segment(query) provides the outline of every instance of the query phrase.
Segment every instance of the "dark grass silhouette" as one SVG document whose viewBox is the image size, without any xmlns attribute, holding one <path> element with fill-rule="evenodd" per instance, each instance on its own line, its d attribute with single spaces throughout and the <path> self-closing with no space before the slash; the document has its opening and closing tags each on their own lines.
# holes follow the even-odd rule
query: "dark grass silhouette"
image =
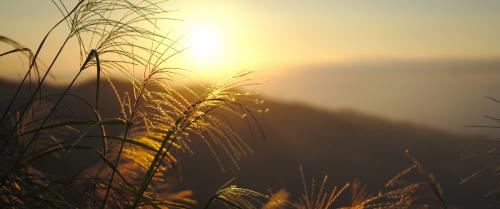
<svg viewBox="0 0 500 209">
<path fill-rule="evenodd" d="M 195 205 L 213 208 L 224 206 L 231 208 L 271 208 L 288 207 L 313 209 L 330 208 L 383 208 L 448 207 L 438 179 L 411 156 L 407 156 L 411 166 L 400 173 L 396 167 L 404 168 L 407 162 L 397 166 L 381 165 L 399 158 L 393 158 L 394 150 L 401 151 L 409 147 L 419 153 L 423 150 L 434 153 L 421 159 L 431 162 L 452 162 L 444 150 L 451 150 L 450 142 L 457 137 L 438 131 L 390 122 L 380 119 L 346 112 L 333 114 L 292 105 L 268 104 L 274 111 L 272 119 L 255 113 L 267 111 L 254 96 L 243 93 L 238 89 L 256 83 L 248 78 L 249 72 L 240 73 L 214 84 L 207 85 L 194 82 L 188 85 L 177 81 L 189 72 L 183 69 L 166 65 L 171 58 L 183 51 L 175 40 L 157 31 L 157 21 L 169 19 L 164 0 L 79 0 L 70 5 L 57 0 L 53 3 L 64 16 L 45 35 L 36 49 L 30 49 L 8 37 L 0 36 L 0 42 L 11 47 L 0 53 L 0 57 L 21 55 L 28 64 L 25 74 L 17 84 L 2 82 L 5 92 L 2 99 L 0 158 L 0 207 L 5 208 L 188 208 Z M 313 166 L 317 169 L 326 164 L 331 169 L 345 170 L 350 167 L 360 167 L 370 171 L 369 176 L 391 179 L 387 184 L 379 186 L 381 192 L 371 195 L 358 183 L 353 183 L 351 201 L 339 199 L 350 184 L 327 189 L 327 176 L 320 183 L 314 179 L 309 184 L 301 171 L 305 194 L 296 201 L 290 199 L 285 190 L 267 195 L 234 185 L 232 181 L 224 184 L 210 178 L 225 178 L 220 168 L 242 168 L 242 174 L 251 175 L 253 180 L 275 179 L 276 169 L 284 170 L 293 164 Z M 78 43 L 80 64 L 69 83 L 58 89 L 46 84 L 62 54 L 71 41 Z M 54 30 L 64 27 L 68 30 L 54 56 L 45 65 L 39 58 Z M 243 157 L 254 152 L 249 144 L 255 147 L 262 146 L 269 152 L 251 162 L 269 166 L 249 170 Z M 282 141 L 278 144 L 257 140 L 263 138 L 262 127 L 274 130 L 268 135 Z M 80 87 L 76 85 L 88 71 L 95 75 L 95 80 Z M 192 196 L 192 190 L 202 192 L 207 185 L 219 187 L 211 190 L 208 196 Z M 190 161 L 185 153 L 194 153 L 199 157 L 214 159 Z M 338 176 L 355 177 L 351 173 L 331 172 Z M 290 130 L 300 130 L 307 137 L 300 137 Z M 411 171 L 416 171 L 411 179 L 402 181 Z M 117 79 L 110 74 L 120 73 L 125 81 Z M 456 171 L 461 169 L 455 164 L 448 169 Z M 393 179 L 381 174 L 397 174 Z M 255 139 L 250 143 L 243 138 Z M 247 183 L 256 187 L 259 183 Z M 181 171 L 191 173 L 184 176 Z"/>
</svg>

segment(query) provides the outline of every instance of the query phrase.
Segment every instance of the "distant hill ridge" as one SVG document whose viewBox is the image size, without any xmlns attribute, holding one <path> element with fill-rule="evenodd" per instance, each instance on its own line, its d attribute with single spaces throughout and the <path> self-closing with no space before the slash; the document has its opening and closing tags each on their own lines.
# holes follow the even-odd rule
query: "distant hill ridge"
<svg viewBox="0 0 500 209">
<path fill-rule="evenodd" d="M 460 133 L 488 134 L 498 136 L 499 132 L 486 129 L 469 128 L 465 126 L 472 125 L 485 124 L 491 121 L 481 117 L 486 114 L 496 115 L 499 105 L 485 97 L 500 98 L 500 59 L 489 59 L 411 60 L 382 60 L 348 62 L 312 65 L 306 65 L 280 71 L 263 72 L 269 82 L 257 88 L 260 92 L 271 97 L 277 97 L 291 101 L 301 101 L 334 110 L 340 108 L 352 108 L 356 110 L 383 116 L 392 119 L 412 121 Z"/>
</svg>

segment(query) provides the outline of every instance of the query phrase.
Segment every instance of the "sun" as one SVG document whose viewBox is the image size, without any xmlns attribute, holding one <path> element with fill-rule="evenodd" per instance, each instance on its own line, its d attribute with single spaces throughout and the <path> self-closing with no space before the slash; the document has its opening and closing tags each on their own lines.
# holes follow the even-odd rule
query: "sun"
<svg viewBox="0 0 500 209">
<path fill-rule="evenodd" d="M 221 35 L 219 30 L 214 25 L 206 24 L 201 25 L 197 25 L 193 26 L 189 32 L 188 36 L 189 46 L 189 50 L 192 55 L 193 59 L 199 64 L 204 65 L 212 65 L 216 64 L 221 54 Z"/>
</svg>

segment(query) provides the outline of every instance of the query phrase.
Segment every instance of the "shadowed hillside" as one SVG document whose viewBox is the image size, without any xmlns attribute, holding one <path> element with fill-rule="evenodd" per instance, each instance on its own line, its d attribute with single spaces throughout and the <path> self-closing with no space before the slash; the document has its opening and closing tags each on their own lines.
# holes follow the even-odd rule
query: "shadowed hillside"
<svg viewBox="0 0 500 209">
<path fill-rule="evenodd" d="M 475 137 L 455 135 L 435 129 L 397 121 L 393 121 L 349 110 L 327 111 L 300 104 L 284 103 L 267 98 L 264 107 L 271 108 L 269 112 L 256 115 L 266 133 L 266 139 L 261 138 L 253 125 L 254 131 L 249 130 L 245 123 L 237 122 L 228 116 L 227 120 L 249 143 L 255 153 L 245 157 L 239 164 L 240 171 L 227 159 L 221 158 L 226 172 L 222 171 L 205 145 L 198 140 L 193 140 L 193 154 L 184 153 L 180 159 L 180 170 L 183 182 L 182 187 L 194 190 L 194 198 L 201 200 L 205 200 L 230 178 L 236 177 L 237 183 L 258 191 L 277 190 L 285 187 L 297 198 L 302 191 L 298 167 L 302 164 L 309 175 L 319 176 L 328 173 L 335 184 L 339 185 L 350 180 L 358 179 L 368 186 L 369 191 L 377 192 L 389 178 L 408 165 L 408 160 L 403 156 L 406 148 L 431 171 L 435 173 L 444 188 L 444 194 L 451 206 L 458 205 L 464 208 L 484 208 L 488 203 L 481 198 L 488 187 L 478 180 L 464 185 L 459 185 L 460 180 L 479 167 L 474 161 L 459 160 L 460 144 L 471 142 Z M 115 100 L 105 95 L 113 95 L 108 85 L 102 85 L 101 111 L 105 117 L 117 113 Z M 85 83 L 73 89 L 72 93 L 92 101 L 94 97 L 95 84 Z M 65 105 L 69 111 L 76 113 L 83 109 L 77 102 L 66 100 Z M 2 100 L 8 98 L 8 92 L 12 92 L 14 85 L 7 82 L 1 82 L 0 86 L 4 92 Z M 67 166 L 83 166 L 92 160 L 82 159 L 82 165 L 67 164 Z M 54 172 L 77 172 L 78 169 L 69 169 L 64 165 L 65 171 Z M 59 92 L 58 87 L 44 89 L 51 92 Z M 73 154 L 75 159 L 82 158 L 77 154 Z M 42 166 L 46 166 L 48 162 L 41 162 Z M 126 88 L 120 84 L 118 88 Z M 68 158 L 67 162 L 75 162 Z"/>
<path fill-rule="evenodd" d="M 240 172 L 232 168 L 227 174 L 221 174 L 213 160 L 207 162 L 207 155 L 211 155 L 202 147 L 194 147 L 195 154 L 182 160 L 185 183 L 192 186 L 206 185 L 206 189 L 198 190 L 201 197 L 205 197 L 231 177 L 235 176 L 239 183 L 260 190 L 265 190 L 270 187 L 275 191 L 281 188 L 288 188 L 297 198 L 301 193 L 302 189 L 298 172 L 298 164 L 304 165 L 308 172 L 317 176 L 329 173 L 337 185 L 350 180 L 357 179 L 368 185 L 369 190 L 375 192 L 384 185 L 388 179 L 408 164 L 403 151 L 408 148 L 430 171 L 435 173 L 445 189 L 445 195 L 452 205 L 459 205 L 465 208 L 473 208 L 486 205 L 481 196 L 486 186 L 477 181 L 475 185 L 459 185 L 460 180 L 477 168 L 474 161 L 464 161 L 459 159 L 460 151 L 460 144 L 468 142 L 473 138 L 455 135 L 433 129 L 402 122 L 395 122 L 353 111 L 325 111 L 298 104 L 282 103 L 270 100 L 266 100 L 272 111 L 258 116 L 267 134 L 267 142 L 257 140 L 252 143 L 255 153 L 242 160 Z M 215 185 L 202 183 L 204 182 L 219 182 Z M 243 138 L 251 138 L 248 133 Z"/>
</svg>

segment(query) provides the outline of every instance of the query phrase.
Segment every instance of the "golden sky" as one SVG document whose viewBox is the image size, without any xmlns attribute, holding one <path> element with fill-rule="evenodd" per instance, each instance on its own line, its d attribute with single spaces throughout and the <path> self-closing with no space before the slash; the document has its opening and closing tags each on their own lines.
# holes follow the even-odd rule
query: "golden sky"
<svg viewBox="0 0 500 209">
<path fill-rule="evenodd" d="M 225 72 L 229 69 L 240 70 L 249 69 L 260 70 L 283 69 L 299 65 L 379 59 L 431 59 L 454 58 L 497 58 L 500 54 L 500 22 L 500 1 L 488 0 L 390 0 L 369 1 L 353 0 L 348 1 L 326 0 L 256 0 L 252 1 L 240 0 L 221 0 L 217 1 L 199 0 L 173 0 L 165 5 L 177 11 L 170 15 L 184 20 L 165 23 L 163 27 L 175 36 L 185 36 L 186 45 L 193 45 L 192 50 L 180 56 L 187 67 L 202 72 Z M 2 0 L 0 11 L 0 33 L 13 38 L 26 45 L 34 48 L 39 42 L 44 34 L 61 16 L 49 0 Z"/>
</svg>

